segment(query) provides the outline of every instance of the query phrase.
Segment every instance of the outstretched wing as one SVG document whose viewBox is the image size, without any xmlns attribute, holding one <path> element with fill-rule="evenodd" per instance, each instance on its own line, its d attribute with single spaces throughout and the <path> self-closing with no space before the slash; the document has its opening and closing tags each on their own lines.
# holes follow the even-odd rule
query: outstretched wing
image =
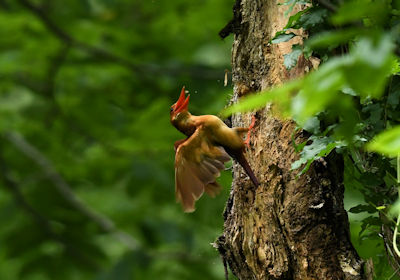
<svg viewBox="0 0 400 280">
<path fill-rule="evenodd" d="M 198 200 L 205 191 L 211 196 L 215 196 L 219 191 L 220 187 L 215 180 L 220 174 L 220 170 L 224 169 L 224 162 L 229 161 L 230 157 L 222 147 L 213 145 L 205 134 L 203 127 L 198 127 L 194 133 L 177 147 L 175 158 L 175 190 L 176 200 L 181 203 L 185 212 L 193 212 L 195 209 L 195 201 Z"/>
</svg>

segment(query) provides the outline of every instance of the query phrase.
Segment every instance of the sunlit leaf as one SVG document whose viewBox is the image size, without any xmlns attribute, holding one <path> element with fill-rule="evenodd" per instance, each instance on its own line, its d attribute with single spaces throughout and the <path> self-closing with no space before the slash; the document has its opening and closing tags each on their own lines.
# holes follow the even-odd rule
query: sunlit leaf
<svg viewBox="0 0 400 280">
<path fill-rule="evenodd" d="M 338 98 L 337 92 L 345 83 L 345 78 L 343 74 L 340 70 L 343 64 L 346 63 L 346 58 L 335 58 L 322 65 L 318 70 L 311 73 L 304 78 L 301 89 L 297 95 L 292 99 L 291 112 L 298 122 L 302 123 L 316 113 L 321 111 L 331 102 Z"/>
<path fill-rule="evenodd" d="M 370 95 L 377 98 L 382 94 L 385 83 L 392 71 L 393 59 L 393 55 L 392 53 L 394 46 L 389 36 L 383 36 L 376 44 L 373 40 L 365 37 L 359 40 L 350 54 L 349 58 L 350 60 L 348 64 L 344 66 L 344 72 L 346 76 L 348 84 L 357 92 L 364 96 Z M 368 84 L 366 81 L 374 81 Z"/>
<path fill-rule="evenodd" d="M 298 79 L 293 81 L 289 82 L 282 86 L 271 89 L 260 93 L 247 96 L 241 99 L 238 103 L 228 107 L 224 109 L 221 113 L 222 117 L 227 117 L 237 112 L 245 112 L 264 107 L 268 102 L 276 101 L 279 100 L 279 105 L 282 110 L 282 112 L 287 114 L 289 108 L 290 94 L 298 89 L 301 83 Z"/>
<path fill-rule="evenodd" d="M 377 152 L 388 156 L 398 156 L 400 153 L 400 126 L 397 126 L 393 128 L 383 132 L 375 137 L 367 146 L 367 149 L 371 151 Z"/>
<path fill-rule="evenodd" d="M 318 118 L 319 117 L 311 117 L 306 121 L 302 127 L 305 130 L 314 134 L 318 134 L 320 131 L 320 122 Z"/>
<path fill-rule="evenodd" d="M 292 52 L 289 53 L 284 55 L 284 66 L 289 70 L 295 66 L 296 66 L 297 62 L 299 58 L 302 53 L 302 49 L 300 45 L 293 45 L 292 48 Z"/>
<path fill-rule="evenodd" d="M 14 88 L 10 88 L 4 89 L 0 91 L 0 112 L 16 112 L 32 104 L 34 97 L 32 93 L 28 90 L 26 88 L 20 87 L 16 87 Z"/>
<path fill-rule="evenodd" d="M 293 170 L 299 168 L 305 164 L 305 165 L 298 175 L 304 174 L 308 170 L 314 160 L 327 156 L 334 148 L 342 146 L 342 143 L 337 142 L 328 137 L 310 137 L 310 140 L 312 140 L 312 143 L 304 147 L 300 154 L 300 159 L 292 163 L 291 168 Z"/>
<path fill-rule="evenodd" d="M 280 34 L 272 39 L 271 42 L 271 43 L 276 44 L 283 42 L 286 42 L 290 40 L 291 39 L 297 35 L 295 34 L 291 32 L 292 33 L 285 34 L 287 33 L 281 34 Z"/>
<path fill-rule="evenodd" d="M 294 15 L 290 16 L 288 21 L 284 29 L 295 28 L 296 28 L 295 25 L 302 15 L 309 11 L 310 10 L 310 6 L 309 8 L 307 8 L 298 12 Z"/>
<path fill-rule="evenodd" d="M 400 212 L 400 199 L 398 199 L 390 208 L 389 213 L 392 217 L 396 217 L 399 216 Z"/>
<path fill-rule="evenodd" d="M 392 61 L 392 68 L 391 73 L 393 74 L 400 75 L 400 63 L 399 59 L 395 58 L 393 58 Z"/>
</svg>

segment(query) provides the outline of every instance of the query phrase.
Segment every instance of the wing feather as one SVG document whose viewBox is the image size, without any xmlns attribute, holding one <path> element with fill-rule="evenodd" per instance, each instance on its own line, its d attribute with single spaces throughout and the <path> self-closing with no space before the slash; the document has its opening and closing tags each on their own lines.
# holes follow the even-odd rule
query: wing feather
<svg viewBox="0 0 400 280">
<path fill-rule="evenodd" d="M 216 178 L 220 176 L 220 170 L 224 170 L 224 162 L 230 160 L 229 156 L 221 146 L 215 146 L 207 137 L 202 127 L 198 127 L 194 133 L 189 138 L 175 146 L 176 150 L 175 161 L 175 188 L 176 200 L 181 203 L 185 212 L 193 212 L 195 209 L 195 201 L 199 199 L 205 191 L 213 197 L 219 192 L 220 186 L 215 182 Z"/>
</svg>

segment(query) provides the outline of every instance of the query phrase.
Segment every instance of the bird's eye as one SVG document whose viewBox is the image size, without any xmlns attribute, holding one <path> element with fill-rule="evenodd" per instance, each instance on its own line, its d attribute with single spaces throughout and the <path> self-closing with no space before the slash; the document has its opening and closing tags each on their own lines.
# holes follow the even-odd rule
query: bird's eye
<svg viewBox="0 0 400 280">
<path fill-rule="evenodd" d="M 170 113 L 171 112 L 174 110 L 172 106 L 170 109 Z"/>
</svg>

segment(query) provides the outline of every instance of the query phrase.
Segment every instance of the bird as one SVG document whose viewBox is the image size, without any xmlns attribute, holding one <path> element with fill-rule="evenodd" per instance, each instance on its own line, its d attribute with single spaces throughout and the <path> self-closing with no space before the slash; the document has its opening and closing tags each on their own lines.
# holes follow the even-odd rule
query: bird
<svg viewBox="0 0 400 280">
<path fill-rule="evenodd" d="M 232 158 L 242 166 L 256 188 L 260 183 L 254 174 L 245 157 L 245 151 L 246 143 L 241 136 L 246 132 L 249 133 L 255 122 L 255 118 L 249 128 L 240 127 L 230 128 L 219 118 L 213 115 L 204 115 L 196 116 L 191 114 L 188 110 L 190 95 L 185 98 L 185 87 L 183 87 L 178 100 L 170 107 L 170 120 L 172 125 L 178 130 L 186 136 L 187 138 L 176 141 L 174 145 L 175 153 L 175 195 L 177 202 L 181 203 L 184 212 L 191 212 L 195 211 L 195 203 L 202 195 L 205 191 L 211 198 L 218 194 L 221 188 L 219 184 L 216 182 L 216 178 L 220 176 L 220 171 L 225 168 L 224 163 L 228 161 Z"/>
</svg>

